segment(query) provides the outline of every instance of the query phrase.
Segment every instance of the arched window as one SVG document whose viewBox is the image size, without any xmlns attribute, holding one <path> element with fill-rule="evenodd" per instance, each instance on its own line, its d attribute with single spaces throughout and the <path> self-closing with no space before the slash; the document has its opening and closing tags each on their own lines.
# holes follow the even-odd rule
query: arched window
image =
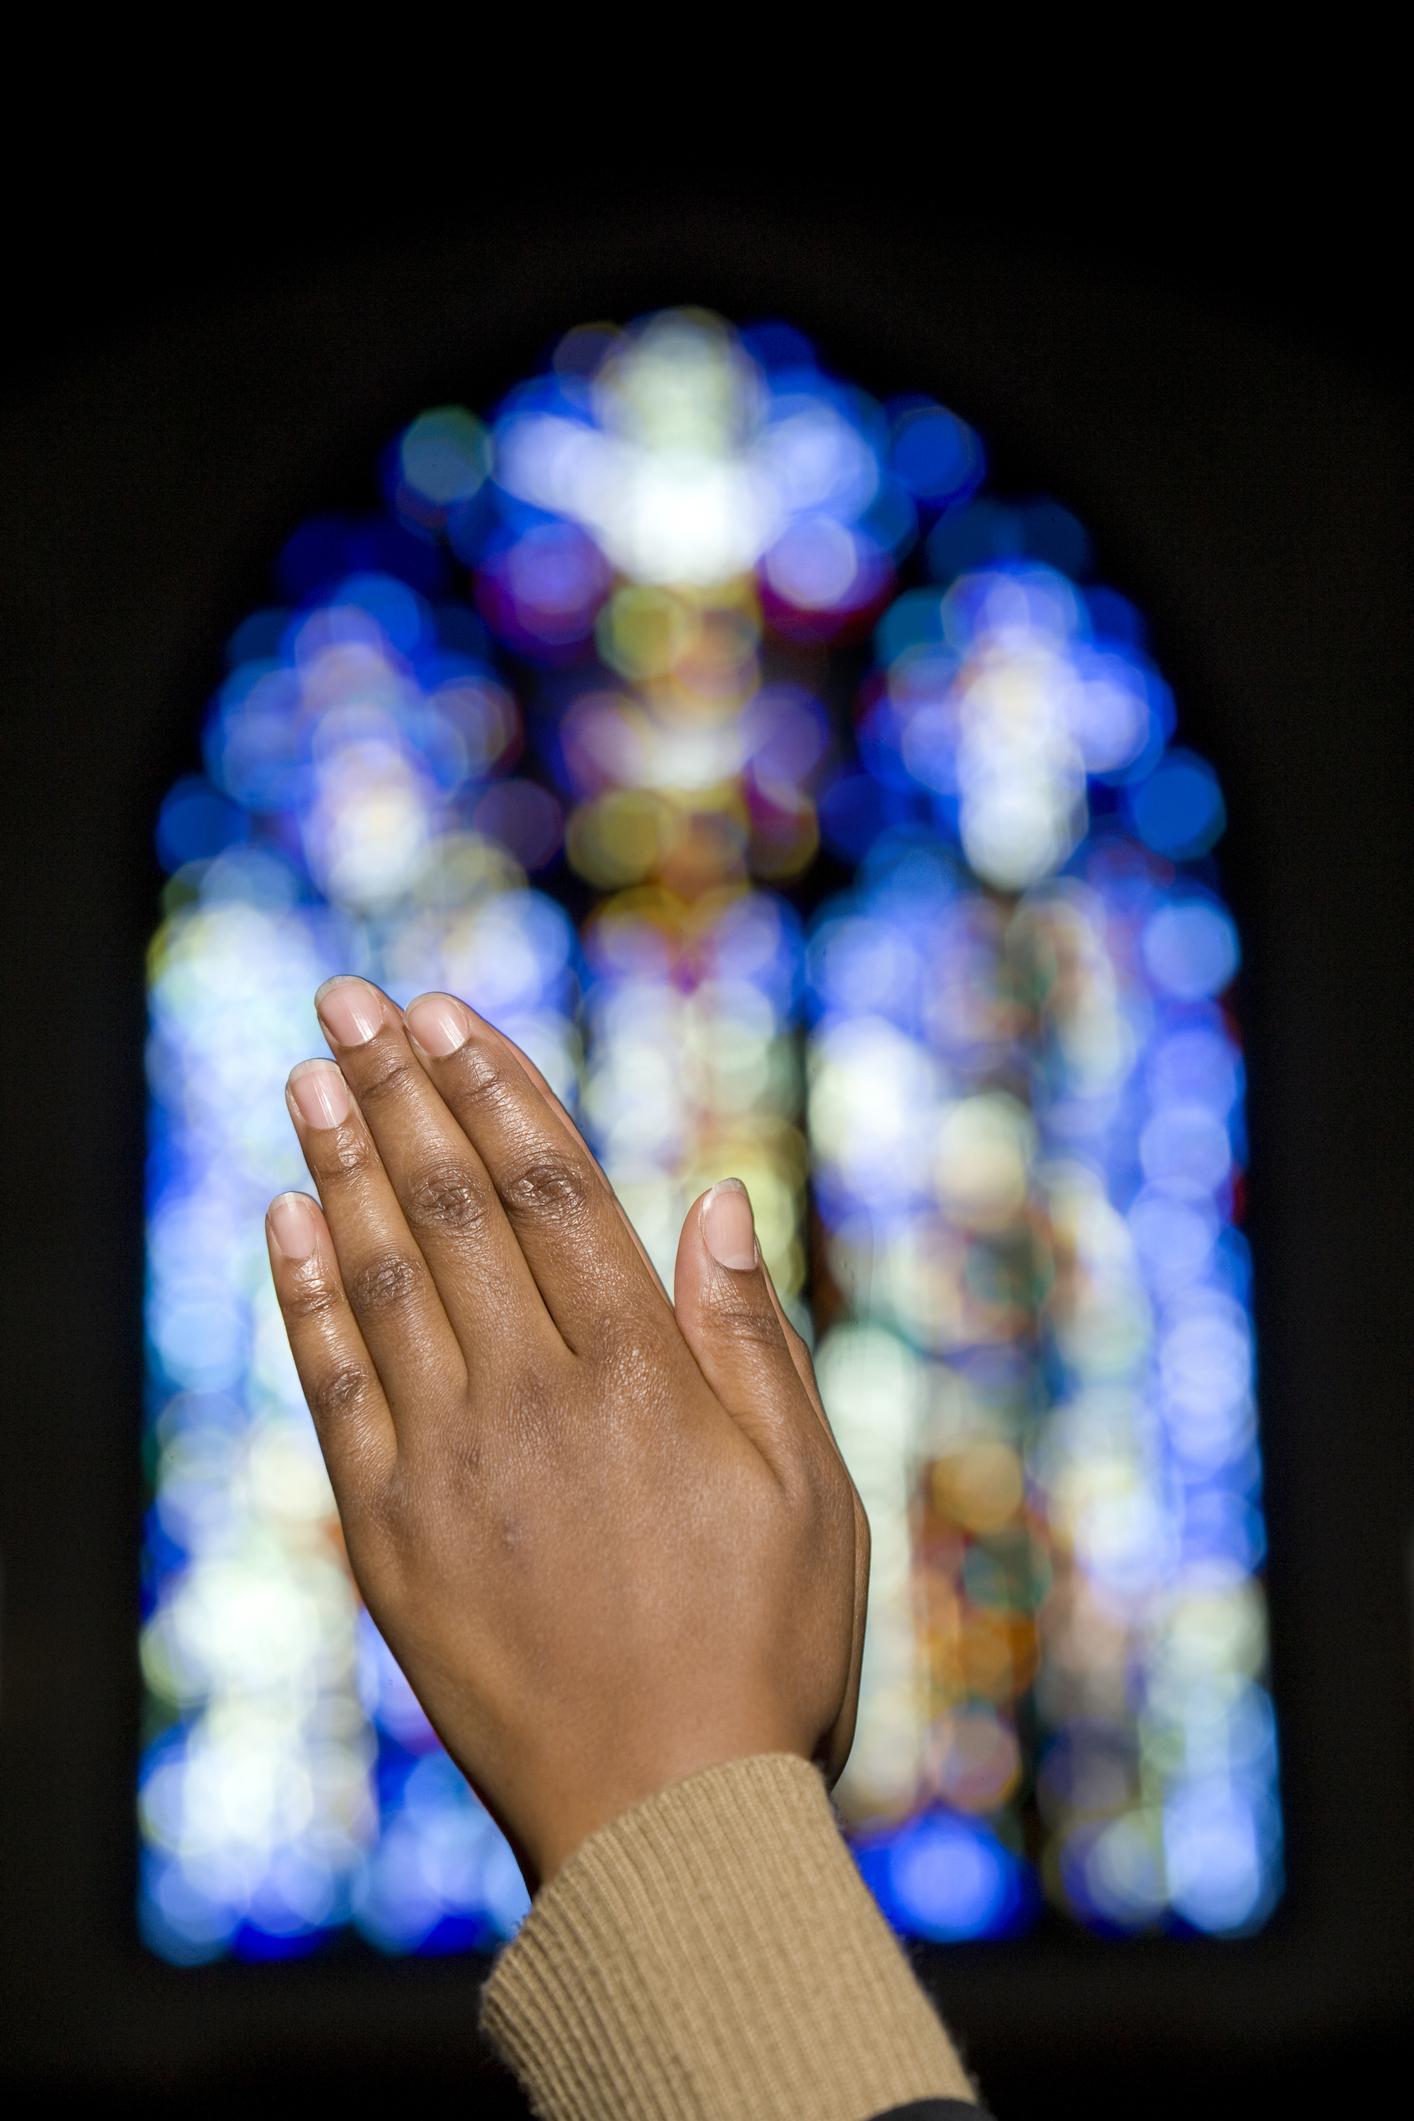
<svg viewBox="0 0 1414 2121">
<path fill-rule="evenodd" d="M 875 1538 L 859 1735 L 837 1798 L 868 1880 L 901 1931 L 941 1941 L 1024 1930 L 1044 1902 L 1108 1932 L 1260 1927 L 1281 1887 L 1275 1734 L 1268 1693 L 1248 1254 L 1241 1232 L 1244 1075 L 1231 994 L 1239 948 L 1211 854 L 1225 821 L 1214 771 L 1176 740 L 1175 709 L 1131 604 L 1090 579 L 1087 534 L 1057 503 L 986 498 L 983 443 L 959 417 L 923 397 L 882 404 L 827 374 L 798 333 L 683 312 L 572 332 L 486 424 L 459 406 L 425 412 L 387 450 L 380 512 L 307 522 L 276 563 L 281 602 L 240 627 L 203 732 L 206 771 L 171 790 L 157 832 L 169 880 L 151 962 L 150 1395 L 142 1919 L 151 1946 L 174 1961 L 303 1953 L 351 1924 L 386 1952 L 484 1946 L 514 1929 L 526 1900 L 510 1851 L 444 1753 L 358 1599 L 267 1275 L 261 1218 L 272 1192 L 304 1181 L 282 1094 L 289 1065 L 321 1047 L 311 994 L 332 971 L 362 970 L 398 998 L 450 987 L 521 1043 L 577 1112 L 665 1279 L 690 1199 L 728 1172 L 748 1180 L 775 1285 L 814 1345 L 824 1400 L 869 1512 Z"/>
</svg>

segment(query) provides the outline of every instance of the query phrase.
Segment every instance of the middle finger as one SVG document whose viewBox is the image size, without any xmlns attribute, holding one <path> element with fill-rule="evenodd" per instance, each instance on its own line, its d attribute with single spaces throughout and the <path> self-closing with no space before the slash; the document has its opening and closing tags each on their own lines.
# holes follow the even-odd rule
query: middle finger
<svg viewBox="0 0 1414 2121">
<path fill-rule="evenodd" d="M 326 984 L 315 998 L 321 1022 L 357 1104 L 387 1192 L 429 1274 L 474 1384 L 502 1365 L 510 1347 L 522 1358 L 558 1339 L 484 1165 L 411 1052 L 398 1012 L 372 984 L 349 976 Z M 325 1203 L 339 1243 L 335 1212 Z"/>
</svg>

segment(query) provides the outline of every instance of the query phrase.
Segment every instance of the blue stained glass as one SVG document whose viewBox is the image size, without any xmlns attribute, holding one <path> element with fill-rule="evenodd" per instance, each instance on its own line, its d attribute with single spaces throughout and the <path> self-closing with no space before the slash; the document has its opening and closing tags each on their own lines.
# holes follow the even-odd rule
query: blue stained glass
<svg viewBox="0 0 1414 2121">
<path fill-rule="evenodd" d="M 826 374 L 791 326 L 733 330 L 697 311 L 578 331 L 487 420 L 452 405 L 421 414 L 382 456 L 383 513 L 312 518 L 277 559 L 282 604 L 244 622 L 202 732 L 207 773 L 176 784 L 157 824 L 168 883 L 151 959 L 148 1331 L 153 1485 L 143 1572 L 149 1735 L 141 1776 L 144 1935 L 173 1962 L 299 1955 L 352 1926 L 384 1953 L 481 1949 L 512 1932 L 527 1902 L 506 1842 L 446 1755 L 359 1600 L 267 1277 L 261 1227 L 269 1196 L 304 1179 L 282 1097 L 287 1068 L 320 1046 L 312 992 L 333 971 L 363 971 L 401 1001 L 430 986 L 462 992 L 524 1047 L 581 1119 L 660 1270 L 695 1193 L 729 1172 L 747 1180 L 775 1285 L 814 1346 L 823 1396 L 874 1527 L 870 1614 L 857 1744 L 837 1796 L 867 1880 L 900 1930 L 941 1942 L 1024 1930 L 1044 1900 L 1101 1932 L 1254 1929 L 1279 1894 L 1281 1832 L 1260 1570 L 1265 1549 L 1243 1189 L 1245 1084 L 1232 986 L 1242 954 L 1212 858 L 1226 819 L 1213 768 L 1174 743 L 1176 712 L 1131 603 L 1091 581 L 1085 531 L 1056 501 L 979 496 L 986 452 L 964 419 L 927 397 L 877 404 Z M 872 642 L 851 715 L 841 689 Z"/>
<path fill-rule="evenodd" d="M 1126 807 L 1137 836 L 1155 852 L 1178 860 L 1206 853 L 1221 835 L 1225 825 L 1224 805 L 1216 776 L 1208 763 L 1188 753 L 1170 753 L 1156 769 L 1130 791 Z"/>
</svg>

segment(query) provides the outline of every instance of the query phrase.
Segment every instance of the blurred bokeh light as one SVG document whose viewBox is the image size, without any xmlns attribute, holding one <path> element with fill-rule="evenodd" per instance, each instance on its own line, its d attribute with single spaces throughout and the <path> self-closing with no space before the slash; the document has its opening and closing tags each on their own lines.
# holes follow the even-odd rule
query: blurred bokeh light
<svg viewBox="0 0 1414 2121">
<path fill-rule="evenodd" d="M 363 971 L 403 1003 L 428 986 L 456 990 L 525 1048 L 576 1112 L 668 1284 L 683 1211 L 717 1177 L 745 1178 L 780 1295 L 814 1346 L 824 1400 L 869 1511 L 875 1539 L 859 1736 L 838 1799 L 869 1883 L 899 1929 L 937 1942 L 1018 1932 L 1046 1903 L 1101 1932 L 1253 1930 L 1281 1890 L 1276 1736 L 1266 1677 L 1261 1484 L 1243 1199 L 1243 1065 L 1232 991 L 1241 953 L 1213 860 L 1226 815 L 1213 768 L 1175 742 L 1176 712 L 1132 604 L 1092 579 L 1085 529 L 1054 500 L 986 498 L 983 442 L 958 415 L 920 395 L 883 405 L 824 371 L 799 332 L 674 311 L 629 327 L 585 326 L 484 419 L 457 405 L 425 411 L 383 453 L 381 510 L 305 523 L 276 560 L 280 602 L 242 624 L 204 726 L 205 773 L 179 780 L 160 811 L 156 846 L 169 880 L 151 957 L 148 1516 L 144 1560 L 143 1930 L 176 1962 L 307 1953 L 352 1926 L 387 1953 L 482 1948 L 511 1933 L 527 1905 L 510 1850 L 442 1749 L 359 1600 L 267 1277 L 261 1219 L 271 1193 L 305 1181 L 282 1097 L 287 1068 L 321 1046 L 311 995 L 333 971 Z"/>
</svg>

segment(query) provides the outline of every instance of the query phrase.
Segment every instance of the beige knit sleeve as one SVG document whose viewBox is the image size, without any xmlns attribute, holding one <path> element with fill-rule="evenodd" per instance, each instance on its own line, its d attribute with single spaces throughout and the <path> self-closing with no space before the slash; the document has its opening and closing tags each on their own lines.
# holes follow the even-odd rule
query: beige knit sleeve
<svg viewBox="0 0 1414 2121">
<path fill-rule="evenodd" d="M 954 2050 L 869 1895 L 839 1834 L 820 1774 L 795 1756 L 767 1754 L 708 1770 L 655 1795 L 588 1839 L 542 1892 L 484 1991 L 483 2029 L 526 2086 L 536 2112 L 548 2121 L 859 2121 L 927 2097 L 976 2098 Z"/>
</svg>

